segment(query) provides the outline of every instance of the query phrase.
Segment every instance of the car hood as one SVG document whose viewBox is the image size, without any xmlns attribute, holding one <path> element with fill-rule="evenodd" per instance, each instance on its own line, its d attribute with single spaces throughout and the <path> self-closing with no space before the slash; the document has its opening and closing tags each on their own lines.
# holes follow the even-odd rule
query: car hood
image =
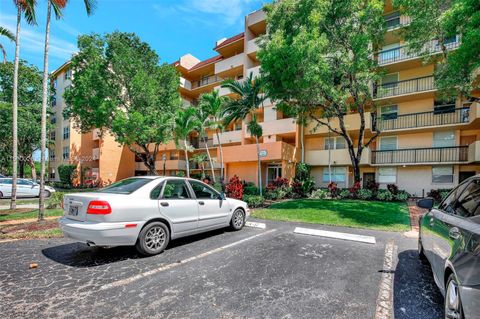
<svg viewBox="0 0 480 319">
<path fill-rule="evenodd" d="M 235 207 L 241 206 L 242 207 L 247 208 L 247 203 L 243 201 L 236 199 L 231 198 L 227 198 L 227 200 L 229 204 L 232 208 Z"/>
</svg>

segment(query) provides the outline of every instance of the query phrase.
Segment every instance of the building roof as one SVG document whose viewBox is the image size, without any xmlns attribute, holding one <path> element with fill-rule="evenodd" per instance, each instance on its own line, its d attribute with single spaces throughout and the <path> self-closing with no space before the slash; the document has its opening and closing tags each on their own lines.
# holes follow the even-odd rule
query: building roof
<svg viewBox="0 0 480 319">
<path fill-rule="evenodd" d="M 201 61 L 195 65 L 191 68 L 188 70 L 191 71 L 202 67 L 220 60 L 223 58 L 221 55 L 217 55 L 217 56 L 212 57 L 208 59 Z"/>
<path fill-rule="evenodd" d="M 225 40 L 214 47 L 214 50 L 216 50 L 229 44 L 235 42 L 244 38 L 244 32 L 242 32 Z"/>
<path fill-rule="evenodd" d="M 71 64 L 71 60 L 69 60 L 67 61 L 55 70 L 52 72 L 51 72 L 50 76 L 53 77 L 57 76 L 60 72 L 66 68 Z"/>
</svg>

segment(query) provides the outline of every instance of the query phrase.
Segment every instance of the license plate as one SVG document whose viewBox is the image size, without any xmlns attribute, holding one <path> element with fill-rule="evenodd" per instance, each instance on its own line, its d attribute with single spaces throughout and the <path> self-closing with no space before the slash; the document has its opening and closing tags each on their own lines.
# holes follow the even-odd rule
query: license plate
<svg viewBox="0 0 480 319">
<path fill-rule="evenodd" d="M 70 206 L 68 212 L 69 215 L 73 216 L 77 216 L 78 214 L 78 206 Z"/>
</svg>

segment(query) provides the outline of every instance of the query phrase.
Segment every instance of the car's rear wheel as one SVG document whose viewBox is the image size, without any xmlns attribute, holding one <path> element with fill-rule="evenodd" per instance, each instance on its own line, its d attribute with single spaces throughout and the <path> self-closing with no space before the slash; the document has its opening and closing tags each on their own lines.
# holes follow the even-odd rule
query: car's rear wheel
<svg viewBox="0 0 480 319">
<path fill-rule="evenodd" d="M 0 199 L 3 198 L 3 194 L 4 193 L 0 192 Z"/>
<path fill-rule="evenodd" d="M 239 230 L 243 228 L 245 224 L 245 213 L 242 209 L 238 208 L 239 209 L 236 209 L 232 215 L 232 219 L 231 220 L 230 225 L 233 230 Z"/>
<path fill-rule="evenodd" d="M 46 190 L 44 190 L 44 198 L 49 198 L 51 195 L 50 191 Z"/>
<path fill-rule="evenodd" d="M 141 231 L 137 240 L 136 247 L 137 251 L 142 254 L 149 256 L 158 254 L 162 252 L 167 246 L 169 242 L 170 236 L 169 229 L 164 223 L 160 222 L 153 222 L 146 225 Z"/>
<path fill-rule="evenodd" d="M 454 274 L 451 274 L 447 280 L 444 305 L 445 303 L 445 319 L 464 319 L 463 309 L 459 293 L 459 286 Z"/>
</svg>

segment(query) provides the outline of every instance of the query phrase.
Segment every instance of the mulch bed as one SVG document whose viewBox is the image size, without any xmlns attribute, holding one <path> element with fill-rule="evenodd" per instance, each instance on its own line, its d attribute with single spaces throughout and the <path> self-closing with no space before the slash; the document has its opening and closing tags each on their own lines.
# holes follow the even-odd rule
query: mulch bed
<svg viewBox="0 0 480 319">
<path fill-rule="evenodd" d="M 33 222 L 14 225 L 8 225 L 0 228 L 0 234 L 24 233 L 38 231 L 47 230 L 51 229 L 58 228 L 58 221 L 56 220 L 44 220 L 46 221 L 38 222 Z"/>
</svg>

